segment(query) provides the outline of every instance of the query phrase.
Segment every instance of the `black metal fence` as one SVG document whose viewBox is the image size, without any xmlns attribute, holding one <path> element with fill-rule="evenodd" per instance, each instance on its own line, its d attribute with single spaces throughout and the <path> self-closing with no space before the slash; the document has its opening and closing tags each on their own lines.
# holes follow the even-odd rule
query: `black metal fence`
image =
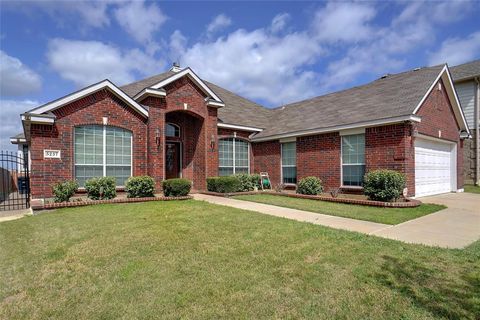
<svg viewBox="0 0 480 320">
<path fill-rule="evenodd" d="M 0 151 L 0 211 L 25 209 L 30 207 L 30 183 L 28 157 L 27 153 L 21 153 L 4 151 Z"/>
</svg>

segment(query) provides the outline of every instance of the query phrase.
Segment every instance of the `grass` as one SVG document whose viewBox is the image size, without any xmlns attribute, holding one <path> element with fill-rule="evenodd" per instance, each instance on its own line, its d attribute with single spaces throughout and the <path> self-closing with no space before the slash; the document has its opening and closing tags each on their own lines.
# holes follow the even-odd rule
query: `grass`
<svg viewBox="0 0 480 320">
<path fill-rule="evenodd" d="M 464 187 L 464 191 L 470 193 L 475 193 L 480 194 L 480 186 L 470 185 L 465 185 Z"/>
<path fill-rule="evenodd" d="M 263 194 L 264 195 L 243 195 L 233 197 L 236 199 L 274 205 L 324 214 L 351 218 L 393 225 L 436 212 L 447 207 L 442 205 L 432 204 L 423 204 L 418 207 L 412 208 L 386 208 L 374 207 L 346 204 L 323 201 L 296 198 Z"/>
<path fill-rule="evenodd" d="M 480 241 L 463 250 L 453 250 L 424 247 L 250 212 L 189 200 L 178 202 L 158 202 L 106 205 L 62 209 L 14 221 L 0 223 L 0 319 L 108 319 L 191 318 L 200 319 L 225 318 L 405 319 L 476 318 L 480 313 Z"/>
</svg>

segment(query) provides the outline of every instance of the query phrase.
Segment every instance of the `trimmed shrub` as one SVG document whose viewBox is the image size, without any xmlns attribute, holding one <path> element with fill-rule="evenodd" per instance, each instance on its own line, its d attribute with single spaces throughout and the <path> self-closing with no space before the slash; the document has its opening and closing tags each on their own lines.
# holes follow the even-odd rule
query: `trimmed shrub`
<svg viewBox="0 0 480 320">
<path fill-rule="evenodd" d="M 127 192 L 127 198 L 132 198 L 153 197 L 155 192 L 155 182 L 153 178 L 149 176 L 137 176 L 135 177 L 131 177 L 127 179 L 125 187 L 125 191 Z"/>
<path fill-rule="evenodd" d="M 212 192 L 225 193 L 229 193 L 236 192 L 240 189 L 241 185 L 241 183 L 238 177 L 234 176 L 222 176 L 220 177 L 211 177 L 207 178 L 207 190 Z"/>
<path fill-rule="evenodd" d="M 52 191 L 54 195 L 54 202 L 67 202 L 77 191 L 79 186 L 77 181 L 73 181 L 69 180 L 67 181 L 59 182 L 55 184 L 52 188 Z"/>
<path fill-rule="evenodd" d="M 87 193 L 88 198 L 95 200 L 112 199 L 116 197 L 116 179 L 113 177 L 97 177 L 89 179 L 85 182 L 85 189 Z"/>
<path fill-rule="evenodd" d="M 364 178 L 364 192 L 367 197 L 371 200 L 384 201 L 395 201 L 399 199 L 402 195 L 405 187 L 406 181 L 405 176 L 401 173 L 391 170 L 374 170 L 366 174 Z"/>
<path fill-rule="evenodd" d="M 251 174 L 250 177 L 252 182 L 255 188 L 256 186 L 259 190 L 261 187 L 261 182 L 260 178 L 261 179 L 259 174 Z"/>
<path fill-rule="evenodd" d="M 168 197 L 187 196 L 189 193 L 191 189 L 192 184 L 190 180 L 182 178 L 177 178 L 173 179 L 169 179 L 165 180 L 162 182 L 163 192 L 166 197 Z"/>
<path fill-rule="evenodd" d="M 319 178 L 312 176 L 308 177 L 306 177 L 300 180 L 297 185 L 297 190 L 295 191 L 299 194 L 312 195 L 316 195 L 320 194 L 323 190 L 322 182 Z"/>
<path fill-rule="evenodd" d="M 237 191 L 237 192 L 241 192 L 252 191 L 257 187 L 258 189 L 259 179 L 260 179 L 259 175 L 240 174 L 236 174 L 235 177 L 239 179 L 240 183 L 240 185 Z"/>
</svg>

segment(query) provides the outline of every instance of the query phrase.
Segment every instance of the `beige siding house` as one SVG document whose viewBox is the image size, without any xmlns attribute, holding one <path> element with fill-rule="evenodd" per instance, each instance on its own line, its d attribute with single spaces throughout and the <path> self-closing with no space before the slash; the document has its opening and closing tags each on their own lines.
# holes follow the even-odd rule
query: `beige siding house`
<svg viewBox="0 0 480 320">
<path fill-rule="evenodd" d="M 469 183 L 480 184 L 480 135 L 478 134 L 480 126 L 480 60 L 477 60 L 450 68 L 459 100 L 472 136 L 472 139 L 465 140 L 464 154 L 465 183 Z"/>
</svg>

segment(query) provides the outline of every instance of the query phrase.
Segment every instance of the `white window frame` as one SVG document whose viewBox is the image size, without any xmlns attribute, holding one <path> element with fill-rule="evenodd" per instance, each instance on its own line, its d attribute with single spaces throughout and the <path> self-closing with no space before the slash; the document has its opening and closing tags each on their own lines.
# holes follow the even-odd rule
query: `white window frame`
<svg viewBox="0 0 480 320">
<path fill-rule="evenodd" d="M 73 159 L 74 177 L 76 180 L 76 168 L 77 164 L 75 158 L 75 132 L 76 128 L 92 126 L 102 126 L 103 142 L 103 153 L 102 157 L 103 159 L 102 164 L 78 164 L 80 167 L 81 165 L 88 166 L 103 166 L 103 177 L 106 177 L 106 166 L 107 168 L 106 159 L 106 131 L 107 127 L 112 127 L 117 128 L 131 132 L 130 151 L 130 177 L 134 176 L 133 175 L 133 132 L 130 130 L 124 128 L 106 125 L 91 124 L 93 125 L 82 125 L 74 127 L 73 142 Z M 126 166 L 123 164 L 110 164 L 107 166 Z M 120 185 L 115 188 L 124 188 L 126 185 Z M 84 190 L 84 187 L 80 187 L 79 190 Z"/>
<path fill-rule="evenodd" d="M 233 171 L 232 175 L 235 175 L 236 173 L 235 157 L 236 149 L 235 142 L 237 139 L 247 143 L 247 155 L 248 163 L 247 170 L 247 174 L 250 174 L 250 147 L 251 149 L 250 143 L 249 141 L 242 139 L 237 138 L 239 137 L 223 137 L 218 140 L 225 140 L 232 139 L 233 145 L 233 156 L 232 154 L 233 162 Z M 220 169 L 221 168 L 220 163 L 219 164 L 218 169 Z M 227 167 L 221 167 L 223 168 L 229 168 Z"/>
<path fill-rule="evenodd" d="M 365 134 L 364 132 L 352 133 L 354 132 L 346 134 L 341 134 L 340 136 L 341 140 L 340 151 L 340 184 L 341 188 L 356 189 L 363 189 L 363 186 L 358 186 L 344 185 L 343 182 L 344 181 L 343 176 L 343 138 L 346 137 L 356 135 L 364 135 L 365 138 Z M 365 162 L 366 154 L 366 141 L 364 138 L 364 144 L 365 142 L 364 149 L 364 163 L 355 163 L 345 164 L 346 166 L 351 165 L 362 165 L 366 166 L 366 160 Z"/>
<path fill-rule="evenodd" d="M 289 141 L 281 142 L 280 144 L 281 148 L 280 159 L 280 169 L 281 183 L 285 185 L 294 186 L 296 186 L 296 183 L 284 183 L 283 176 L 283 167 L 293 167 L 297 168 L 296 162 L 297 160 L 297 145 L 296 140 L 291 140 L 293 141 Z M 295 143 L 295 165 L 283 165 L 283 145 L 287 143 Z M 298 171 L 296 174 L 296 179 L 298 183 Z"/>
</svg>

